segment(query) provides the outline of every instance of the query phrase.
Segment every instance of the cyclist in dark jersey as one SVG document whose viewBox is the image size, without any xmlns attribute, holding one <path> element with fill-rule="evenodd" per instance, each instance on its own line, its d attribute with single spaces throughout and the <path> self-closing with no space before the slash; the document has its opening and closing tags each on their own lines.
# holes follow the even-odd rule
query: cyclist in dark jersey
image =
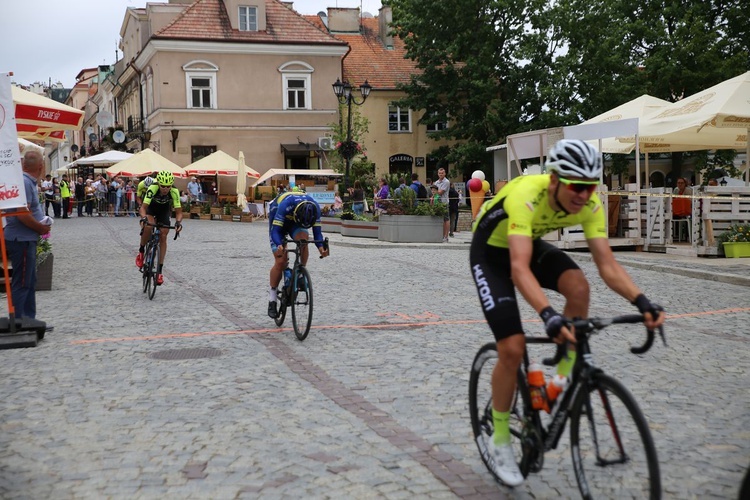
<svg viewBox="0 0 750 500">
<path fill-rule="evenodd" d="M 174 177 L 170 171 L 164 170 L 157 174 L 155 183 L 149 186 L 145 191 L 143 202 L 140 207 L 141 226 L 145 226 L 140 241 L 139 252 L 136 258 L 136 265 L 139 269 L 143 266 L 145 245 L 152 233 L 153 227 L 144 223 L 152 224 L 159 223 L 169 226 L 170 222 L 171 210 L 175 210 L 176 218 L 175 227 L 178 234 L 182 229 L 182 211 L 179 190 L 173 187 Z M 156 285 L 163 285 L 162 269 L 167 249 L 167 236 L 170 229 L 160 229 L 160 248 L 156 279 Z"/>
<path fill-rule="evenodd" d="M 328 256 L 329 252 L 324 246 L 320 218 L 321 211 L 319 205 L 312 197 L 301 191 L 292 191 L 280 195 L 269 204 L 269 238 L 272 251 L 274 255 L 274 264 L 270 271 L 270 277 L 268 314 L 272 319 L 278 315 L 276 303 L 277 295 L 277 289 L 288 263 L 284 240 L 287 234 L 294 240 L 309 240 L 308 228 L 312 228 L 314 240 L 322 258 Z M 301 256 L 301 265 L 306 265 L 309 254 L 307 246 L 303 246 Z"/>
<path fill-rule="evenodd" d="M 551 148 L 546 165 L 548 174 L 523 176 L 512 180 L 491 200 L 483 205 L 476 221 L 470 253 L 471 269 L 483 311 L 497 342 L 498 360 L 492 375 L 492 395 L 494 432 L 489 448 L 494 460 L 495 472 L 502 481 L 511 486 L 522 484 L 523 477 L 516 463 L 510 441 L 509 412 L 516 383 L 516 375 L 525 350 L 525 342 L 515 289 L 519 290 L 522 296 L 540 315 L 548 335 L 558 343 L 576 341 L 563 318 L 588 317 L 589 299 L 589 285 L 582 271 L 568 255 L 550 243 L 541 240 L 542 236 L 556 229 L 581 225 L 595 263 L 604 282 L 614 291 L 633 303 L 644 314 L 646 327 L 652 329 L 663 323 L 664 317 L 659 306 L 650 302 L 617 262 L 608 243 L 606 219 L 602 205 L 595 193 L 601 173 L 601 162 L 597 151 L 586 142 L 575 140 L 561 140 Z M 567 299 L 562 314 L 551 307 L 543 288 L 559 292 Z M 575 353 L 571 348 L 570 356 L 558 365 L 558 374 L 569 376 L 575 360 Z"/>
</svg>

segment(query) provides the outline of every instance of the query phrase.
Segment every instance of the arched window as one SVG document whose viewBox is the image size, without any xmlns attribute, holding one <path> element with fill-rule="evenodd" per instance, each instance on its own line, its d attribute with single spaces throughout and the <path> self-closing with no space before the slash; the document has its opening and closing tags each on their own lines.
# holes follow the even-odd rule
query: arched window
<svg viewBox="0 0 750 500">
<path fill-rule="evenodd" d="M 217 85 L 216 74 L 219 69 L 215 64 L 202 60 L 196 60 L 185 64 L 182 68 L 186 76 L 187 108 L 210 109 L 217 109 Z"/>
<path fill-rule="evenodd" d="M 314 68 L 305 62 L 299 61 L 292 61 L 284 64 L 277 69 L 282 74 L 283 109 L 288 110 L 307 110 L 312 109 L 311 102 L 312 98 L 311 91 L 311 78 Z"/>
</svg>

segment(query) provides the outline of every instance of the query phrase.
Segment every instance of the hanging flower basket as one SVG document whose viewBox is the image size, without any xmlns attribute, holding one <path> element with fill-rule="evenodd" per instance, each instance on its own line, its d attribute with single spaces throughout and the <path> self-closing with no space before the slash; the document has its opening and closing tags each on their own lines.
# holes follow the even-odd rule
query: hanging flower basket
<svg viewBox="0 0 750 500">
<path fill-rule="evenodd" d="M 338 142 L 336 146 L 336 151 L 338 151 L 341 156 L 346 159 L 350 159 L 354 157 L 354 156 L 363 152 L 361 145 L 355 141 L 344 141 L 342 142 Z"/>
</svg>

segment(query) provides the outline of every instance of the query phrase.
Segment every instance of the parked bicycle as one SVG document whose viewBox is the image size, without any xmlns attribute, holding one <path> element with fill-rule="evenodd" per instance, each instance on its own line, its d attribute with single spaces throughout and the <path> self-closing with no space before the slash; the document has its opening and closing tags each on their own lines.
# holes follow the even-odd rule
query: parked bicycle
<svg viewBox="0 0 750 500">
<path fill-rule="evenodd" d="M 287 267 L 284 272 L 284 279 L 277 290 L 277 309 L 278 313 L 274 320 L 277 326 L 282 326 L 285 319 L 287 306 L 291 308 L 292 321 L 295 334 L 298 340 L 303 341 L 308 335 L 312 320 L 313 312 L 313 289 L 309 272 L 301 262 L 301 253 L 303 248 L 310 243 L 321 243 L 316 240 L 294 240 L 286 238 L 285 242 L 288 252 L 294 253 L 295 257 L 292 268 Z M 322 241 L 325 250 L 329 249 L 328 237 Z M 294 248 L 289 248 L 290 243 L 294 244 Z"/>
<path fill-rule="evenodd" d="M 176 229 L 175 226 L 166 225 L 158 223 L 152 224 L 144 221 L 141 235 L 146 225 L 154 227 L 151 235 L 144 248 L 144 263 L 140 270 L 142 274 L 143 286 L 143 292 L 147 294 L 150 300 L 153 300 L 157 286 L 156 281 L 156 272 L 158 264 L 160 247 L 160 237 L 161 229 Z M 180 232 L 175 232 L 174 240 L 178 239 Z"/>
<path fill-rule="evenodd" d="M 530 362 L 527 348 L 517 378 L 517 386 L 510 412 L 510 428 L 519 468 L 525 478 L 529 473 L 542 471 L 545 452 L 556 448 L 564 430 L 566 422 L 570 420 L 570 441 L 574 472 L 583 498 L 661 498 L 660 471 L 654 442 L 644 416 L 630 392 L 618 381 L 594 365 L 589 339 L 591 335 L 611 325 L 643 322 L 642 315 L 625 315 L 612 318 L 593 318 L 570 321 L 575 329 L 577 356 L 568 388 L 554 401 L 547 418 L 545 410 L 533 409 L 527 374 Z M 479 350 L 473 362 L 470 377 L 469 400 L 473 433 L 482 459 L 494 476 L 488 445 L 493 433 L 491 389 L 491 375 L 497 359 L 496 343 L 488 343 Z M 635 355 L 647 352 L 653 344 L 655 333 L 649 330 L 645 345 L 630 349 Z M 543 360 L 543 365 L 554 366 L 561 360 L 567 349 L 559 345 L 555 357 Z M 546 337 L 525 336 L 527 345 L 554 342 Z M 663 328 L 659 327 L 659 334 L 664 342 Z"/>
</svg>

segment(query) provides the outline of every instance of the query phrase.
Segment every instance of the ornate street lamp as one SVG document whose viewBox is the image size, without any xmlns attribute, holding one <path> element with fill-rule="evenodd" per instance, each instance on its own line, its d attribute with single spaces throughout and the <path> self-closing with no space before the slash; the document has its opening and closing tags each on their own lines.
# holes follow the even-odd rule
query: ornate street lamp
<svg viewBox="0 0 750 500">
<path fill-rule="evenodd" d="M 352 119 L 351 110 L 352 104 L 361 105 L 365 102 L 372 88 L 366 80 L 359 88 L 361 96 L 361 100 L 357 100 L 352 91 L 352 87 L 348 81 L 342 82 L 338 78 L 332 86 L 335 94 L 340 104 L 346 104 L 348 113 L 347 120 L 347 130 L 346 141 L 340 146 L 340 151 L 345 160 L 345 165 L 344 186 L 346 191 L 349 186 L 349 173 L 352 159 L 358 151 L 357 144 L 353 142 L 351 137 L 352 127 Z"/>
</svg>

